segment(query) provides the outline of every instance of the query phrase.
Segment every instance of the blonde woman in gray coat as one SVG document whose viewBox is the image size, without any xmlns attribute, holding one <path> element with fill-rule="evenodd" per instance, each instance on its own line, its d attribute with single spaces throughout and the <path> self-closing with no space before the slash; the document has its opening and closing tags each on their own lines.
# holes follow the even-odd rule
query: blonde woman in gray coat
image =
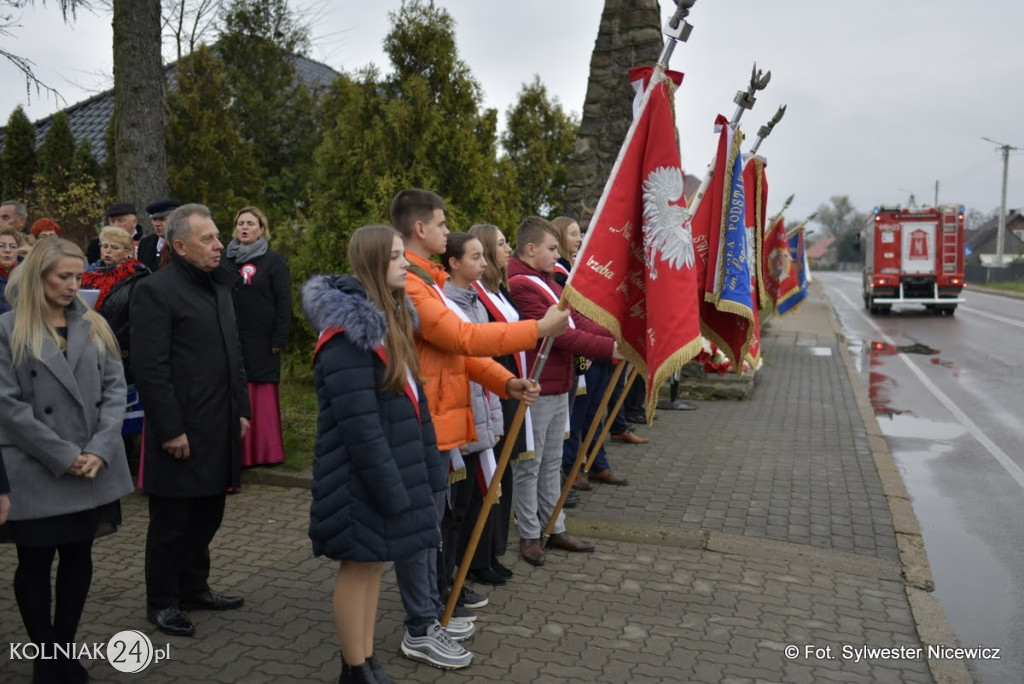
<svg viewBox="0 0 1024 684">
<path fill-rule="evenodd" d="M 120 523 L 119 499 L 133 490 L 120 432 L 126 405 L 126 388 L 118 345 L 106 321 L 76 297 L 86 263 L 80 248 L 64 239 L 42 240 L 14 273 L 6 291 L 14 309 L 0 316 L 0 445 L 10 484 L 10 509 L 7 523 L 0 528 L 0 538 L 15 541 L 19 558 L 14 580 L 15 596 L 29 637 L 49 658 L 36 658 L 33 665 L 33 682 L 88 682 L 88 671 L 79 661 L 62 656 L 74 640 L 92 579 L 92 543 L 97 536 L 114 531 Z M 51 588 L 51 566 L 56 555 L 59 559 L 55 588 Z M 56 594 L 55 610 L 51 618 L 51 595 Z"/>
</svg>

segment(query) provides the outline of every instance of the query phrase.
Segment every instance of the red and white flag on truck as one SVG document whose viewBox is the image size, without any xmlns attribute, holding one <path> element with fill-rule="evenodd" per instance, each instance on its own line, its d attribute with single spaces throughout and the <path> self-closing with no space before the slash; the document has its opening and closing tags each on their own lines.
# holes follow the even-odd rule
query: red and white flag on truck
<svg viewBox="0 0 1024 684">
<path fill-rule="evenodd" d="M 581 313 L 609 330 L 617 339 L 621 353 L 632 363 L 646 380 L 646 412 L 649 421 L 656 405 L 658 387 L 701 350 L 694 246 L 685 209 L 684 185 L 672 103 L 673 83 L 680 83 L 682 75 L 656 68 L 642 75 L 634 70 L 630 79 L 647 83 L 633 121 L 591 221 L 577 261 L 565 288 L 565 298 Z"/>
</svg>

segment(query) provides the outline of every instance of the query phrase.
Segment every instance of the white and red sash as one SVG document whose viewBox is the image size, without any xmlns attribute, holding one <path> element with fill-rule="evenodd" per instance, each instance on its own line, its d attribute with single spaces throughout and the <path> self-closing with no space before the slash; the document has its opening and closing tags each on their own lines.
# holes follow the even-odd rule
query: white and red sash
<svg viewBox="0 0 1024 684">
<path fill-rule="evenodd" d="M 453 483 L 466 479 L 467 475 L 465 463 L 460 452 L 459 448 L 454 448 L 449 451 L 449 470 L 448 479 L 449 483 Z M 441 287 L 434 281 L 431 286 L 447 307 L 459 317 L 463 322 L 472 324 L 473 322 L 463 310 L 458 305 L 445 295 Z"/>
<path fill-rule="evenodd" d="M 509 278 L 510 282 L 517 282 L 528 281 L 534 284 L 546 297 L 549 301 L 551 305 L 557 305 L 559 299 L 546 281 L 539 276 L 528 274 L 521 274 Z M 570 417 L 567 412 L 565 431 L 565 438 L 568 439 L 571 433 L 570 426 Z M 580 375 L 578 388 L 581 387 L 585 389 L 585 379 Z M 569 326 L 575 330 L 576 326 L 570 314 L 568 321 Z"/>
<path fill-rule="evenodd" d="M 419 394 L 411 375 L 407 373 L 407 381 L 405 387 L 405 394 L 412 404 L 418 421 L 422 423 L 418 398 Z M 345 326 L 328 327 L 320 333 L 313 355 L 314 363 L 317 355 L 324 344 L 336 335 L 344 332 Z M 389 364 L 387 351 L 383 344 L 379 344 L 374 349 L 375 354 L 380 358 L 385 365 Z"/>
<path fill-rule="evenodd" d="M 500 292 L 491 292 L 479 281 L 474 281 L 473 286 L 477 291 L 483 304 L 495 321 L 509 323 L 518 322 L 520 318 L 518 311 Z M 535 457 L 535 446 L 531 413 L 528 407 L 524 414 L 523 432 L 525 436 L 525 450 L 519 454 L 515 456 L 515 460 L 527 460 Z M 513 355 L 520 379 L 528 379 L 529 369 L 527 368 L 525 351 L 519 351 Z"/>
</svg>

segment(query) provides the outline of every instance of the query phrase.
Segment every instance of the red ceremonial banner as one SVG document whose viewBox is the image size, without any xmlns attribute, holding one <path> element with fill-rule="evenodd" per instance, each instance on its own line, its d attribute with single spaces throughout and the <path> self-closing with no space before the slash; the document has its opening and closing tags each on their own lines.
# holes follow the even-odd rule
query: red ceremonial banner
<svg viewBox="0 0 1024 684">
<path fill-rule="evenodd" d="M 659 387 L 678 369 L 701 350 L 694 244 L 686 218 L 683 179 L 672 104 L 673 86 L 661 68 L 655 69 L 588 229 L 586 238 L 565 288 L 565 298 L 583 314 L 609 330 L 618 340 L 621 353 L 646 378 L 646 417 L 651 421 Z"/>
<path fill-rule="evenodd" d="M 749 229 L 748 244 L 750 251 L 750 263 L 753 269 L 752 282 L 754 296 L 752 337 L 746 356 L 752 368 L 756 367 L 761 354 L 759 310 L 769 307 L 769 302 L 765 288 L 762 260 L 764 245 L 765 212 L 767 203 L 768 185 L 765 170 L 766 162 L 762 157 L 755 156 L 747 159 L 743 170 L 746 193 L 746 225 Z"/>
<path fill-rule="evenodd" d="M 728 247 L 726 243 L 731 207 L 734 201 L 733 173 L 743 139 L 743 133 L 733 129 L 725 117 L 720 114 L 715 121 L 719 139 L 711 181 L 692 221 L 694 239 L 701 262 L 697 268 L 703 287 L 700 297 L 699 314 L 702 334 L 727 354 L 737 374 L 742 374 L 744 359 L 749 348 L 752 336 L 753 314 L 721 301 L 722 285 L 719 279 L 722 272 L 723 254 Z M 739 201 L 744 202 L 745 193 L 740 192 Z M 757 307 L 751 306 L 750 311 Z"/>
<path fill-rule="evenodd" d="M 799 289 L 799 284 L 790 253 L 784 220 L 780 215 L 767 234 L 765 240 L 763 258 L 763 268 L 765 276 L 765 284 L 772 308 L 777 309 L 778 302 L 787 295 Z"/>
</svg>

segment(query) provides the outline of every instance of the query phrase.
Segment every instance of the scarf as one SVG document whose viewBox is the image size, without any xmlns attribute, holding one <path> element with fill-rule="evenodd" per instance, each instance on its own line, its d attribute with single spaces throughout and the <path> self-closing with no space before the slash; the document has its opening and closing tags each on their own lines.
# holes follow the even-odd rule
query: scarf
<svg viewBox="0 0 1024 684">
<path fill-rule="evenodd" d="M 226 250 L 226 256 L 231 259 L 237 264 L 241 265 L 249 262 L 263 255 L 267 252 L 269 245 L 266 239 L 262 237 L 250 244 L 245 245 L 234 239 L 230 242 Z"/>
<path fill-rule="evenodd" d="M 129 259 L 111 267 L 101 261 L 90 264 L 87 271 L 83 274 L 82 283 L 83 288 L 100 290 L 94 309 L 99 311 L 104 301 L 111 290 L 117 283 L 137 273 L 150 271 L 144 264 L 134 259 Z"/>
<path fill-rule="evenodd" d="M 0 265 L 0 278 L 4 279 L 9 280 L 10 276 L 12 272 L 17 266 L 19 262 L 16 262 L 10 266 L 6 266 Z"/>
</svg>

